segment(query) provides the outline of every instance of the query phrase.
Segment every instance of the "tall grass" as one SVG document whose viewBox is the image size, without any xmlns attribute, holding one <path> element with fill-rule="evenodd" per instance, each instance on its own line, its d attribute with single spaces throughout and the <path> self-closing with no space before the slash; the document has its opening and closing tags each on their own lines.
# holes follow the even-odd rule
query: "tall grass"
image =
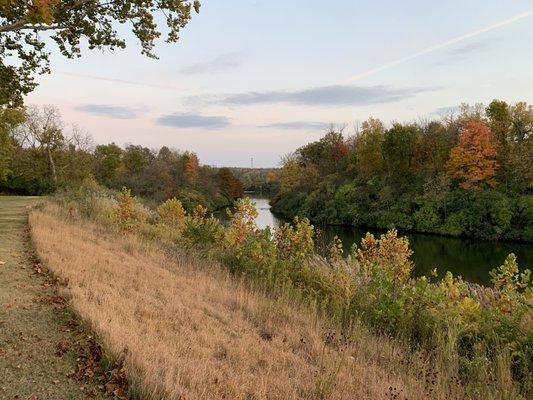
<svg viewBox="0 0 533 400">
<path fill-rule="evenodd" d="M 511 255 L 502 267 L 493 274 L 494 288 L 486 288 L 469 284 L 449 274 L 442 280 L 425 277 L 414 279 L 410 276 L 412 266 L 408 241 L 392 231 L 378 239 L 370 235 L 344 259 L 338 242 L 333 242 L 326 257 L 320 257 L 314 252 L 313 227 L 305 220 L 296 220 L 294 225 L 284 225 L 274 232 L 257 229 L 254 221 L 255 209 L 249 200 L 239 201 L 231 217 L 231 225 L 225 229 L 216 219 L 205 216 L 205 210 L 199 209 L 192 215 L 186 215 L 175 201 L 161 206 L 158 214 L 139 208 L 134 198 L 124 192 L 115 197 L 94 186 L 85 187 L 81 192 L 62 200 L 72 215 L 82 215 L 96 220 L 109 228 L 157 241 L 173 253 L 186 248 L 190 254 L 201 254 L 202 261 L 194 264 L 222 264 L 235 276 L 240 276 L 271 296 L 291 304 L 304 304 L 339 325 L 335 332 L 352 332 L 353 326 L 366 325 L 381 339 L 384 335 L 398 339 L 389 341 L 402 350 L 405 366 L 421 358 L 413 370 L 419 370 L 423 391 L 431 398 L 461 398 L 514 399 L 527 398 L 532 395 L 532 342 L 531 285 L 528 272 L 519 274 L 515 258 Z M 327 378 L 320 386 L 329 386 Z M 394 385 L 389 396 L 394 397 Z"/>
</svg>

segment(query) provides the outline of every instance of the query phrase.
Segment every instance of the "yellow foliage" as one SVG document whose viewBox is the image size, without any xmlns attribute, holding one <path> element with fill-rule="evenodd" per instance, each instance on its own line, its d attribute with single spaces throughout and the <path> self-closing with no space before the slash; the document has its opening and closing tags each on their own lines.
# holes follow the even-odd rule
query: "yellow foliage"
<svg viewBox="0 0 533 400">
<path fill-rule="evenodd" d="M 167 200 L 163 203 L 157 208 L 157 212 L 160 222 L 161 222 L 167 225 L 177 227 L 181 226 L 184 222 L 186 214 L 181 202 L 175 198 Z"/>
<path fill-rule="evenodd" d="M 130 190 L 124 188 L 116 195 L 117 207 L 112 211 L 111 218 L 116 225 L 122 230 L 132 232 L 142 223 L 147 222 L 148 214 L 137 202 L 136 198 L 132 195 Z"/>
<path fill-rule="evenodd" d="M 413 262 L 410 259 L 413 253 L 409 246 L 409 240 L 405 237 L 398 237 L 396 230 L 393 229 L 382 235 L 376 240 L 372 234 L 368 233 L 361 241 L 361 247 L 356 250 L 356 257 L 362 270 L 368 270 L 374 265 L 378 265 L 382 268 L 399 282 L 405 282 L 409 277 L 414 266 Z"/>
<path fill-rule="evenodd" d="M 235 211 L 232 212 L 228 210 L 228 215 L 231 221 L 230 226 L 226 233 L 226 238 L 230 245 L 237 244 L 244 242 L 249 235 L 256 232 L 258 229 L 255 220 L 258 214 L 254 204 L 251 199 L 246 197 L 240 199 L 235 202 Z"/>
<path fill-rule="evenodd" d="M 294 220 L 294 226 L 290 224 L 286 223 L 283 224 L 276 229 L 275 234 L 276 243 L 278 251 L 278 257 L 281 259 L 310 259 L 314 252 L 314 242 L 313 238 L 314 234 L 314 229 L 308 219 L 299 219 L 297 216 Z"/>
</svg>

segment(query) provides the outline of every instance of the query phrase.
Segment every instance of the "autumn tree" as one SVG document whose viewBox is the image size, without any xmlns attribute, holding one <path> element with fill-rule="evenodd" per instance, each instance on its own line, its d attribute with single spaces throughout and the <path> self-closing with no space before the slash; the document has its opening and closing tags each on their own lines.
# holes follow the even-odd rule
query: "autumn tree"
<svg viewBox="0 0 533 400">
<path fill-rule="evenodd" d="M 285 156 L 282 160 L 282 166 L 280 180 L 280 192 L 284 193 L 288 192 L 299 185 L 301 181 L 303 173 L 303 168 L 298 162 L 296 158 L 293 154 L 290 154 Z"/>
<path fill-rule="evenodd" d="M 198 158 L 196 154 L 188 152 L 184 154 L 184 172 L 185 180 L 187 184 L 193 186 L 197 183 L 199 174 L 199 162 Z"/>
<path fill-rule="evenodd" d="M 156 15 L 164 15 L 166 20 L 166 41 L 170 43 L 178 41 L 180 31 L 190 21 L 193 9 L 198 13 L 200 5 L 199 0 L 142 0 L 32 0 L 0 0 L 0 104 L 21 104 L 23 96 L 33 90 L 37 85 L 34 80 L 34 75 L 49 72 L 49 53 L 46 47 L 45 38 L 49 37 L 56 43 L 62 55 L 69 58 L 81 57 L 82 42 L 86 42 L 89 49 L 113 49 L 126 47 L 126 41 L 118 34 L 124 30 L 117 27 L 127 23 L 138 40 L 143 54 L 155 59 L 154 42 L 162 35 L 156 22 Z M 46 35 L 39 34 L 46 31 Z"/>
<path fill-rule="evenodd" d="M 229 198 L 234 200 L 240 198 L 244 196 L 244 189 L 242 184 L 233 174 L 229 168 L 221 168 L 218 172 L 217 176 L 220 188 L 223 193 Z"/>
<path fill-rule="evenodd" d="M 300 163 L 304 166 L 314 165 L 319 169 L 327 173 L 332 173 L 344 169 L 345 167 L 342 162 L 348 153 L 349 149 L 345 142 L 341 131 L 336 131 L 335 129 L 331 128 L 319 141 L 310 143 L 298 149 L 297 153 Z"/>
<path fill-rule="evenodd" d="M 447 170 L 450 177 L 460 182 L 460 186 L 465 189 L 478 188 L 485 184 L 492 187 L 496 186 L 495 173 L 498 165 L 495 159 L 497 152 L 493 143 L 492 133 L 489 127 L 480 120 L 471 120 L 465 123 L 459 138 L 459 144 L 451 150 L 450 157 L 447 163 Z"/>
<path fill-rule="evenodd" d="M 371 118 L 361 124 L 361 129 L 356 138 L 356 144 L 355 153 L 357 170 L 362 177 L 369 180 L 374 174 L 382 171 L 383 166 L 383 162 L 382 146 L 384 138 L 384 133 L 385 129 L 383 123 L 378 119 Z"/>
<path fill-rule="evenodd" d="M 433 121 L 421 126 L 421 134 L 416 143 L 414 167 L 417 171 L 423 175 L 425 179 L 433 179 L 436 175 L 440 175 L 444 169 L 445 164 L 449 157 L 450 150 L 455 146 L 455 133 L 446 128 L 441 122 Z"/>
</svg>

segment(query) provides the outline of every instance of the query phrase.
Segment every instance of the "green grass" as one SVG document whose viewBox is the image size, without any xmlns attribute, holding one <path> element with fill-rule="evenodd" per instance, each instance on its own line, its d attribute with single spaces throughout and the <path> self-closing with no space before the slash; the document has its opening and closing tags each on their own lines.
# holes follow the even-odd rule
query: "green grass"
<svg viewBox="0 0 533 400">
<path fill-rule="evenodd" d="M 32 257 L 32 251 L 27 231 L 27 221 L 28 207 L 37 202 L 39 197 L 0 196 L 0 399 L 87 399 L 87 394 L 81 388 L 96 389 L 96 383 L 81 382 L 68 376 L 77 370 L 78 344 L 83 338 L 82 330 L 71 323 L 76 319 L 68 305 L 55 304 L 45 300 L 58 295 L 58 287 L 44 271 L 40 272 Z M 58 345 L 62 341 L 68 349 L 62 356 L 57 355 Z M 104 398 L 96 390 L 96 398 Z"/>
</svg>

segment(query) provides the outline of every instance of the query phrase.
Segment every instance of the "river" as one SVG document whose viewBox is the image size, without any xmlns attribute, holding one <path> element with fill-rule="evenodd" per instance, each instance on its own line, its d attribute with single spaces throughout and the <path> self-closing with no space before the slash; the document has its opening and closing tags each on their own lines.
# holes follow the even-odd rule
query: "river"
<svg viewBox="0 0 533 400">
<path fill-rule="evenodd" d="M 413 260 L 415 264 L 415 275 L 428 275 L 432 269 L 436 268 L 441 276 L 444 271 L 450 271 L 455 275 L 459 275 L 469 281 L 484 284 L 490 283 L 489 271 L 501 265 L 509 253 L 513 253 L 517 256 L 519 265 L 521 269 L 533 267 L 533 245 L 526 243 L 486 241 L 476 239 L 458 238 L 418 233 L 400 233 L 409 238 L 410 244 L 413 251 Z M 336 235 L 340 238 L 345 249 L 350 249 L 353 243 L 359 243 L 368 230 L 376 236 L 384 232 L 382 231 L 350 227 L 326 226 L 317 228 L 323 230 L 324 237 L 330 240 Z M 251 196 L 256 205 L 258 212 L 257 225 L 261 228 L 278 226 L 282 221 L 271 212 L 268 198 Z"/>
</svg>

